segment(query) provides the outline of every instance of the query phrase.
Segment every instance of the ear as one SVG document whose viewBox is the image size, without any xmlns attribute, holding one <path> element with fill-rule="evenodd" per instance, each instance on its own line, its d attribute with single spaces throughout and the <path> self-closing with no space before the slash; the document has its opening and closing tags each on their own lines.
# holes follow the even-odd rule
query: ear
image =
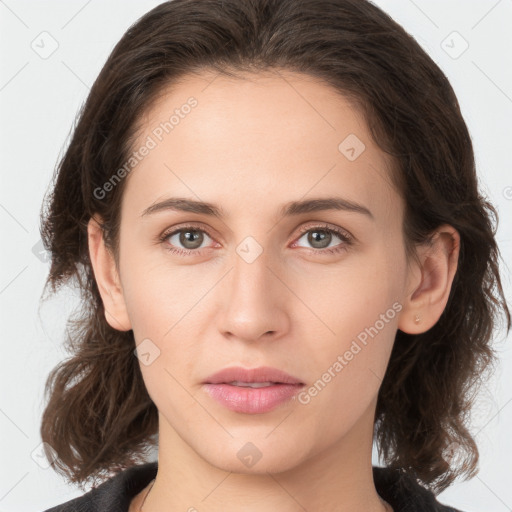
<svg viewBox="0 0 512 512">
<path fill-rule="evenodd" d="M 122 331 L 127 331 L 131 329 L 131 323 L 128 316 L 126 306 L 114 257 L 111 251 L 106 247 L 101 226 L 101 218 L 98 216 L 94 216 L 89 220 L 88 227 L 88 240 L 89 254 L 94 274 L 103 303 L 105 311 L 105 316 L 107 321 L 112 328 Z"/>
<path fill-rule="evenodd" d="M 399 329 L 409 334 L 417 334 L 427 331 L 437 323 L 446 306 L 457 267 L 460 247 L 460 236 L 457 230 L 449 225 L 443 225 L 436 229 L 431 243 L 418 246 L 418 254 L 420 263 L 411 263 L 407 281 L 406 295 L 398 324 Z"/>
</svg>

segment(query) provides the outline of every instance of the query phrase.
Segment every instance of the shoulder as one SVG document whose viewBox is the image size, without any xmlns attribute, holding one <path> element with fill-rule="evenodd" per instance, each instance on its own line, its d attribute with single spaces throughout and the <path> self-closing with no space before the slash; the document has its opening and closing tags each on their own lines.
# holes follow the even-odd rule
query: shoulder
<svg viewBox="0 0 512 512">
<path fill-rule="evenodd" d="M 373 473 L 375 486 L 379 495 L 392 506 L 395 512 L 464 512 L 462 511 L 440 503 L 432 492 L 421 485 L 408 474 L 395 469 L 373 466 Z"/>
<path fill-rule="evenodd" d="M 98 486 L 93 488 L 83 495 L 46 510 L 43 512 L 128 512 L 129 506 L 132 499 L 137 494 L 156 476 L 157 470 L 157 462 L 152 462 L 144 464 L 133 466 L 118 473 Z"/>
</svg>

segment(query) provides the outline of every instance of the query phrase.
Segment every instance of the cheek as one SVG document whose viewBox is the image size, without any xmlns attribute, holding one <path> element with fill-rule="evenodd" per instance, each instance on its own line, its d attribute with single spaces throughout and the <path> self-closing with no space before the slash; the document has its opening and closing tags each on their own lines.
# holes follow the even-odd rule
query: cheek
<svg viewBox="0 0 512 512">
<path fill-rule="evenodd" d="M 303 421 L 303 428 L 325 440 L 334 439 L 344 432 L 348 432 L 365 413 L 376 398 L 386 371 L 396 332 L 396 318 L 401 305 L 397 302 L 390 304 L 385 296 L 376 296 L 369 302 L 358 300 L 346 302 L 342 308 L 332 307 L 331 325 L 335 334 L 321 335 L 312 331 L 309 337 L 315 341 L 306 348 L 303 357 L 308 360 L 309 376 L 308 385 L 298 399 L 304 408 Z"/>
<path fill-rule="evenodd" d="M 155 340 L 160 340 L 171 327 L 173 313 L 178 306 L 176 302 L 174 293 L 163 293 L 167 283 L 155 273 L 146 267 L 135 261 L 123 280 L 123 288 L 126 306 L 136 340 L 149 337 Z"/>
<path fill-rule="evenodd" d="M 376 393 L 385 373 L 397 329 L 398 315 L 403 307 L 398 300 L 399 280 L 395 271 L 394 256 L 382 257 L 375 251 L 358 260 L 354 259 L 349 267 L 342 267 L 337 273 L 321 276 L 317 275 L 307 280 L 302 280 L 297 294 L 305 297 L 304 302 L 312 305 L 302 326 L 307 335 L 303 336 L 307 344 L 303 355 L 308 361 L 308 366 L 315 371 L 310 372 L 311 381 L 318 382 L 317 389 L 325 387 L 326 391 L 321 391 L 326 408 L 331 401 L 339 405 L 343 411 L 346 406 L 354 407 L 354 401 L 367 400 Z M 333 409 L 332 414 L 344 415 L 339 409 Z"/>
<path fill-rule="evenodd" d="M 124 298 L 136 340 L 139 341 L 148 337 L 158 342 L 168 335 L 175 324 L 186 314 L 187 306 L 194 298 L 194 288 L 183 283 L 183 275 L 179 268 L 173 267 L 168 263 L 159 247 L 149 246 L 143 247 L 144 242 L 136 243 L 131 238 L 128 232 L 121 248 L 122 259 L 120 263 Z"/>
<path fill-rule="evenodd" d="M 121 271 L 124 297 L 128 315 L 132 325 L 136 345 L 142 347 L 149 356 L 151 363 L 146 365 L 141 359 L 141 369 L 149 391 L 155 391 L 163 385 L 174 388 L 176 384 L 172 376 L 182 382 L 190 375 L 201 348 L 197 341 L 200 334 L 197 329 L 201 324 L 198 316 L 204 314 L 204 305 L 201 301 L 213 279 L 207 280 L 207 276 L 200 277 L 195 267 L 172 267 L 157 250 L 145 251 L 126 245 L 124 259 L 121 263 Z M 157 252 L 158 258 L 153 255 Z"/>
<path fill-rule="evenodd" d="M 143 262 L 142 258 L 133 257 L 131 273 L 126 276 L 125 296 L 128 313 L 131 321 L 136 344 L 138 348 L 141 372 L 149 395 L 160 410 L 183 415 L 184 411 L 194 405 L 194 401 L 185 389 L 189 387 L 189 376 L 194 374 L 194 364 L 198 359 L 201 348 L 195 341 L 197 337 L 195 330 L 197 310 L 192 306 L 200 299 L 199 290 L 195 292 L 174 277 L 168 269 Z"/>
<path fill-rule="evenodd" d="M 318 334 L 318 338 L 325 340 L 327 345 L 342 343 L 353 338 L 363 330 L 378 321 L 381 314 L 385 314 L 400 297 L 400 285 L 402 278 L 400 271 L 400 265 L 396 263 L 399 254 L 387 254 L 375 247 L 352 255 L 332 268 L 313 268 L 301 269 L 292 276 L 294 295 L 302 301 L 297 301 L 296 311 L 300 311 L 301 318 L 303 313 Z M 394 320 L 394 310 L 391 310 L 387 319 Z"/>
</svg>

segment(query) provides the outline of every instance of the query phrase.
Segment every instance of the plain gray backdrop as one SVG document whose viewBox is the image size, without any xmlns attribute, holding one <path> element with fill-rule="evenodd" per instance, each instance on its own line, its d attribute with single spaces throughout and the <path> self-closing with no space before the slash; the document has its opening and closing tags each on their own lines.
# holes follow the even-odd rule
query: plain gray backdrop
<svg viewBox="0 0 512 512">
<path fill-rule="evenodd" d="M 46 466 L 41 456 L 39 428 L 43 405 L 43 387 L 49 371 L 67 355 L 62 346 L 66 317 L 78 303 L 74 290 L 69 290 L 40 305 L 39 299 L 50 264 L 40 246 L 39 215 L 42 198 L 48 187 L 56 163 L 66 147 L 74 119 L 90 88 L 114 45 L 133 22 L 160 2 L 155 0 L 133 1 L 110 0 L 38 1 L 0 0 L 0 149 L 0 206 L 1 254 L 0 281 L 1 356 L 0 439 L 1 449 L 0 512 L 40 511 L 83 494 Z M 512 82 L 512 0 L 506 0 L 377 0 L 377 4 L 413 35 L 449 78 L 459 99 L 462 111 L 473 140 L 482 191 L 498 209 L 501 221 L 497 236 L 504 260 L 512 263 L 512 158 L 511 154 Z M 481 452 L 480 473 L 470 481 L 456 483 L 438 497 L 440 501 L 467 512 L 503 512 L 512 510 L 512 482 L 510 466 L 512 450 L 512 372 L 511 336 L 507 340 L 503 331 L 496 335 L 495 345 L 500 355 L 500 364 L 493 377 L 482 390 L 475 405 L 471 428 Z M 504 284 L 509 298 L 511 287 L 510 268 L 503 267 Z"/>
</svg>

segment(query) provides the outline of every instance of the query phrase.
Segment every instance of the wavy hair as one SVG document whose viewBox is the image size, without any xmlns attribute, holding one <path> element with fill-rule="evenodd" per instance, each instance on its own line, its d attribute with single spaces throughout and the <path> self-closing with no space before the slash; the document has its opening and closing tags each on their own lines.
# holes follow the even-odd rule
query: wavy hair
<svg viewBox="0 0 512 512">
<path fill-rule="evenodd" d="M 79 312 L 68 319 L 66 345 L 71 355 L 52 370 L 45 384 L 45 405 L 40 430 L 42 440 L 53 448 L 53 468 L 77 484 L 109 475 L 145 459 L 147 449 L 154 445 L 158 427 L 157 409 L 147 393 L 134 349 L 133 331 L 115 331 L 107 322 L 88 254 L 87 224 L 92 215 L 100 214 L 106 244 L 117 256 L 121 201 L 125 180 L 121 180 L 105 198 L 97 193 L 132 154 L 138 122 L 154 100 L 185 75 L 208 70 L 237 78 L 248 72 L 285 69 L 322 79 L 360 109 L 376 144 L 393 158 L 394 166 L 391 178 L 406 203 L 403 232 L 408 255 L 413 256 L 415 244 L 425 242 L 436 228 L 446 222 L 460 233 L 460 256 L 448 302 L 438 322 L 424 334 L 410 335 L 398 330 L 386 374 L 379 390 L 374 427 L 379 453 L 388 467 L 399 468 L 438 494 L 459 476 L 472 477 L 477 472 L 478 450 L 467 423 L 478 385 L 484 381 L 484 373 L 495 366 L 496 356 L 491 341 L 501 313 L 505 316 L 507 333 L 512 322 L 500 280 L 498 248 L 496 242 L 497 211 L 479 192 L 472 142 L 449 80 L 410 34 L 379 8 L 365 0 L 174 0 L 158 5 L 134 23 L 112 50 L 80 111 L 67 148 L 59 162 L 41 210 L 41 236 L 52 260 L 44 291 L 56 292 L 61 285 L 73 281 L 83 297 Z"/>
</svg>

